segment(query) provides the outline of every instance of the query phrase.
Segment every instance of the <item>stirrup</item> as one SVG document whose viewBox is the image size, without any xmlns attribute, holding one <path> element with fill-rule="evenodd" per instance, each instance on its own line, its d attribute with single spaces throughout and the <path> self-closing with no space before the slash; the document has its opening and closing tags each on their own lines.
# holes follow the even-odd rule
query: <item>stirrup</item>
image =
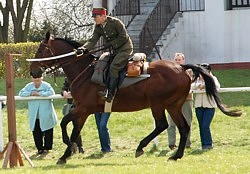
<svg viewBox="0 0 250 174">
<path fill-rule="evenodd" d="M 113 97 L 113 95 L 112 94 L 107 92 L 105 96 L 104 95 L 104 100 L 109 103 L 112 101 Z"/>
</svg>

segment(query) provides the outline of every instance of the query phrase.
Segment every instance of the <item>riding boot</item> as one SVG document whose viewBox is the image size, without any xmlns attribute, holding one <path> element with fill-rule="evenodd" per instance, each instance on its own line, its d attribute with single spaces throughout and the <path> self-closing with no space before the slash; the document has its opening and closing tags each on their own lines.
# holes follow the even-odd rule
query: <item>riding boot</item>
<svg viewBox="0 0 250 174">
<path fill-rule="evenodd" d="M 109 83 L 108 84 L 108 88 L 107 90 L 103 92 L 104 91 L 99 91 L 98 93 L 100 97 L 101 95 L 101 98 L 110 103 L 112 100 L 114 96 L 117 89 L 118 83 L 118 78 L 110 77 Z"/>
</svg>

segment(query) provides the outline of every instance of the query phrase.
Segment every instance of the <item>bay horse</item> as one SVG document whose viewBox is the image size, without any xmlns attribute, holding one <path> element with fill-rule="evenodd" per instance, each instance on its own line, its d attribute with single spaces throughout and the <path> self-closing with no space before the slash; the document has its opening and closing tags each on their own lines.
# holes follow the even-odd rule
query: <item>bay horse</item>
<svg viewBox="0 0 250 174">
<path fill-rule="evenodd" d="M 174 62 L 165 60 L 150 62 L 148 72 L 151 77 L 127 87 L 119 89 L 113 101 L 112 112 L 129 112 L 141 110 L 146 108 L 150 108 L 155 122 L 155 128 L 151 133 L 141 140 L 136 150 L 135 157 L 139 157 L 144 153 L 143 148 L 147 146 L 149 142 L 162 132 L 167 129 L 168 125 L 165 113 L 165 109 L 169 113 L 178 128 L 180 135 L 180 141 L 176 153 L 169 157 L 170 160 L 176 160 L 182 158 L 184 153 L 185 145 L 190 128 L 183 116 L 181 108 L 187 97 L 190 91 L 191 79 L 186 72 L 187 69 L 192 69 L 196 78 L 200 75 L 204 78 L 206 86 L 207 95 L 214 97 L 219 109 L 225 114 L 231 116 L 240 116 L 241 113 L 227 109 L 222 105 L 217 93 L 213 79 L 202 67 L 190 64 L 186 65 L 179 65 Z M 74 110 L 72 111 L 63 118 L 60 124 L 62 132 L 62 138 L 67 147 L 63 155 L 58 159 L 57 164 L 65 164 L 68 157 L 72 156 L 72 150 L 73 144 L 76 140 L 88 116 L 96 112 L 104 112 L 104 101 L 100 99 L 97 92 L 105 88 L 90 81 L 94 70 L 93 61 L 96 58 L 91 54 L 85 54 L 78 58 L 74 55 L 69 56 L 57 59 L 42 61 L 33 61 L 30 66 L 30 73 L 33 74 L 39 73 L 43 68 L 62 67 L 66 76 L 71 82 L 71 93 L 76 106 Z M 45 38 L 41 43 L 35 55 L 35 58 L 43 58 L 61 55 L 71 52 L 80 46 L 79 43 L 60 38 L 52 38 L 48 32 Z M 67 124 L 72 121 L 73 123 L 73 128 L 70 138 L 68 135 Z"/>
</svg>

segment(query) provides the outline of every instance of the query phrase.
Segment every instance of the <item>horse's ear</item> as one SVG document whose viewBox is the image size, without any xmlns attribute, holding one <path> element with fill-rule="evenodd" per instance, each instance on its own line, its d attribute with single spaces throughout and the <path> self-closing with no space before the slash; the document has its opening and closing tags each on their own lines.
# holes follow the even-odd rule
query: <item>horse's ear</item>
<svg viewBox="0 0 250 174">
<path fill-rule="evenodd" d="M 50 34 L 49 30 L 46 34 L 46 40 L 47 42 L 50 38 Z"/>
</svg>

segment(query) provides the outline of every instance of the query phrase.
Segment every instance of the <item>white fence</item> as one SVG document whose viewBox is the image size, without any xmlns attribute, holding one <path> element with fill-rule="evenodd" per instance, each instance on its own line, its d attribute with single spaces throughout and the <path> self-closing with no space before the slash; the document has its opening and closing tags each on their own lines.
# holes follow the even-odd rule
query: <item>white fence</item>
<svg viewBox="0 0 250 174">
<path fill-rule="evenodd" d="M 56 94 L 48 97 L 25 97 L 15 96 L 15 100 L 28 100 L 45 99 L 63 99 L 63 98 L 60 94 Z M 220 88 L 219 92 L 221 93 L 224 92 L 241 92 L 250 91 L 250 87 L 236 87 L 232 88 Z M 3 149 L 4 144 L 3 143 L 3 132 L 2 115 L 2 109 L 0 109 L 0 151 L 4 150 Z M 7 96 L 0 96 L 0 107 L 2 106 L 2 102 L 7 100 Z M 190 92 L 197 93 L 204 93 L 204 91 L 199 91 L 195 90 Z M 157 137 L 154 141 L 157 146 L 158 142 Z"/>
</svg>

